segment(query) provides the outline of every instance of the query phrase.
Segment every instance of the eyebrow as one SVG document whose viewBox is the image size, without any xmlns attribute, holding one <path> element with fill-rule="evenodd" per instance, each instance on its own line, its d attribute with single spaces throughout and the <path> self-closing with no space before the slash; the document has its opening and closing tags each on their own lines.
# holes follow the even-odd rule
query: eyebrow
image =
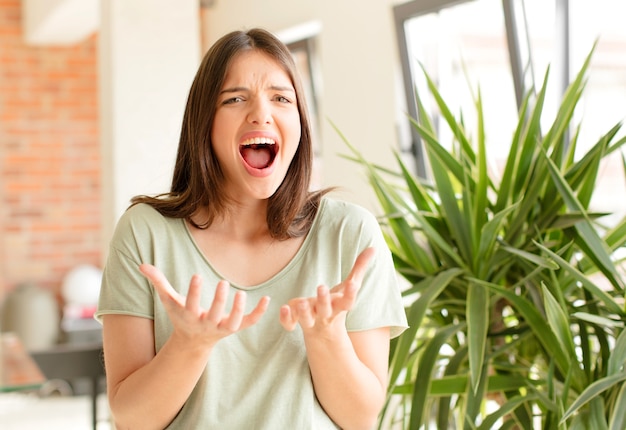
<svg viewBox="0 0 626 430">
<path fill-rule="evenodd" d="M 237 86 L 239 87 L 226 88 L 221 91 L 220 90 L 220 94 L 230 93 L 244 91 L 249 91 L 249 88 L 245 87 Z M 295 88 L 291 87 L 293 86 L 287 86 L 273 85 L 269 87 L 270 90 L 281 91 L 287 91 L 295 93 Z"/>
</svg>

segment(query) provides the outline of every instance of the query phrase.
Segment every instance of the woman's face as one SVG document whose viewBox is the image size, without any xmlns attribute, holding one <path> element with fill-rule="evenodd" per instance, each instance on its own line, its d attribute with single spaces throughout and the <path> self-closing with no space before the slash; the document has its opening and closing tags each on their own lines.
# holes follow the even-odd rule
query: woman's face
<svg viewBox="0 0 626 430">
<path fill-rule="evenodd" d="M 235 201 L 242 202 L 249 199 L 267 199 L 274 194 L 283 181 L 300 141 L 301 129 L 295 89 L 288 74 L 273 58 L 258 50 L 250 50 L 238 54 L 233 59 L 227 73 L 217 101 L 217 108 L 212 129 L 211 137 L 213 148 L 226 179 L 226 194 Z"/>
</svg>

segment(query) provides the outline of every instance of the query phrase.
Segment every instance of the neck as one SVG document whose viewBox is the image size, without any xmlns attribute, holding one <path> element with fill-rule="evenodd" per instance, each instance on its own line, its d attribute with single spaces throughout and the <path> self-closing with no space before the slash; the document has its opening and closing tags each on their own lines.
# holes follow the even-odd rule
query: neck
<svg viewBox="0 0 626 430">
<path fill-rule="evenodd" d="M 225 213 L 213 220 L 208 229 L 217 234 L 227 236 L 232 240 L 253 242 L 263 240 L 271 239 L 266 219 L 267 209 L 267 201 L 263 200 L 249 204 L 235 203 L 229 207 Z"/>
</svg>

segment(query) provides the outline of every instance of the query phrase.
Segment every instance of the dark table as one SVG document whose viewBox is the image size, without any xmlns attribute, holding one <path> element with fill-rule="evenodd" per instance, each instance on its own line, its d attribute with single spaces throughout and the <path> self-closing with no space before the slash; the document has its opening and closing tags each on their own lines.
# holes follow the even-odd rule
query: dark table
<svg viewBox="0 0 626 430">
<path fill-rule="evenodd" d="M 44 350 L 30 351 L 30 355 L 48 380 L 55 379 L 59 379 L 70 381 L 81 378 L 85 378 L 91 380 L 91 395 L 92 418 L 93 429 L 95 430 L 97 426 L 97 397 L 99 393 L 100 382 L 105 375 L 105 370 L 101 342 L 94 343 L 77 343 L 59 344 Z"/>
</svg>

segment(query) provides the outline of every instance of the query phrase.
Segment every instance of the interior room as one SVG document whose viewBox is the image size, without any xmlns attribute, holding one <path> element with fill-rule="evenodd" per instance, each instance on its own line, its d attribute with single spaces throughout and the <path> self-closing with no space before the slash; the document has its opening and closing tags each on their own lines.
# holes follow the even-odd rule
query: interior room
<svg viewBox="0 0 626 430">
<path fill-rule="evenodd" d="M 626 116 L 626 7 L 622 1 L 426 0 L 337 1 L 319 0 L 0 0 L 0 324 L 4 338 L 0 356 L 19 360 L 22 373 L 31 380 L 17 385 L 7 382 L 6 368 L 0 372 L 0 421 L 2 429 L 112 429 L 106 401 L 100 325 L 94 319 L 103 268 L 114 227 L 134 195 L 163 193 L 169 189 L 187 92 L 204 53 L 222 35 L 232 30 L 262 27 L 276 34 L 292 51 L 304 83 L 313 124 L 315 158 L 313 188 L 337 186 L 336 195 L 382 216 L 383 211 L 362 165 L 354 160 L 345 139 L 367 160 L 383 168 L 398 172 L 397 156 L 421 179 L 432 175 L 421 140 L 409 120 L 419 114 L 414 92 L 426 88 L 421 66 L 434 80 L 455 114 L 462 111 L 470 130 L 475 122 L 473 91 L 480 87 L 490 167 L 497 170 L 503 167 L 525 93 L 540 86 L 549 67 L 551 73 L 545 101 L 546 117 L 554 117 L 567 87 L 593 48 L 586 88 L 573 117 L 584 125 L 574 129 L 583 150 Z M 592 202 L 593 212 L 608 213 L 606 224 L 617 224 L 626 214 L 625 151 L 614 152 L 602 163 Z M 444 144 L 453 140 L 452 134 L 442 131 Z M 404 428 L 387 422 L 381 428 Z"/>
</svg>

